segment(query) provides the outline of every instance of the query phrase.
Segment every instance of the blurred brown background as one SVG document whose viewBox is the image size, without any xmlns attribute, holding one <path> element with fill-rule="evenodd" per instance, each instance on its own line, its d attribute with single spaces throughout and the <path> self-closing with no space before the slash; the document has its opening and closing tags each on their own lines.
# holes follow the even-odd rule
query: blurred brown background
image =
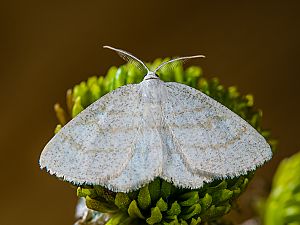
<svg viewBox="0 0 300 225">
<path fill-rule="evenodd" d="M 20 1 L 2 1 L 0 11 L 1 34 L 0 39 L 0 60 L 1 108 L 0 112 L 1 124 L 0 134 L 1 142 L 1 188 L 0 225 L 22 224 L 67 225 L 72 224 L 76 199 L 75 189 L 40 170 L 38 164 L 39 155 L 43 147 L 52 136 L 56 121 L 53 111 L 53 104 L 57 102 L 64 103 L 65 91 L 79 82 L 92 75 L 102 75 L 110 66 L 124 63 L 112 51 L 101 49 L 101 45 L 110 45 L 128 50 L 147 61 L 160 57 L 179 55 L 205 54 L 208 58 L 192 62 L 201 66 L 207 77 L 218 76 L 226 86 L 237 85 L 242 93 L 251 93 L 255 95 L 256 106 L 264 110 L 264 126 L 271 129 L 274 137 L 280 139 L 279 152 L 270 163 L 258 173 L 269 182 L 277 164 L 281 158 L 300 150 L 299 130 L 300 52 L 300 8 L 296 1 L 272 1 L 263 3 L 258 1 L 170 1 Z"/>
</svg>

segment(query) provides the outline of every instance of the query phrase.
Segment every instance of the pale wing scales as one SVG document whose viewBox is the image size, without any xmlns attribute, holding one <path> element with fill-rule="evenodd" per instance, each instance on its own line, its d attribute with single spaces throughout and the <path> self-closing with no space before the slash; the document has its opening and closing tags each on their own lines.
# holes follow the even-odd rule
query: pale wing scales
<svg viewBox="0 0 300 225">
<path fill-rule="evenodd" d="M 212 180 L 212 177 L 204 176 L 200 176 L 189 171 L 184 164 L 180 154 L 176 149 L 177 147 L 169 129 L 164 122 L 165 114 L 164 116 L 162 104 L 164 104 L 166 95 L 166 89 L 163 82 L 159 80 L 150 80 L 141 83 L 143 100 L 140 104 L 144 111 L 141 117 L 142 119 L 141 125 L 138 133 L 137 134 L 137 141 L 133 153 L 133 157 L 120 176 L 107 182 L 107 186 L 110 190 L 127 192 L 127 191 L 137 189 L 150 182 L 156 177 L 161 177 L 167 181 L 172 182 L 177 186 L 185 188 L 200 188 L 204 182 L 208 182 Z"/>
<path fill-rule="evenodd" d="M 112 190 L 125 192 L 137 189 L 150 182 L 156 177 L 160 176 L 162 172 L 163 158 L 162 151 L 163 145 L 161 137 L 161 124 L 162 119 L 161 102 L 162 93 L 160 88 L 162 82 L 158 80 L 149 80 L 141 83 L 140 93 L 142 98 L 139 107 L 143 109 L 140 118 L 140 126 L 137 135 L 137 140 L 133 150 L 133 157 L 120 176 L 114 179 L 108 181 L 107 187 Z"/>
<path fill-rule="evenodd" d="M 139 124 L 138 124 L 141 112 L 139 105 L 140 98 L 139 89 L 139 85 L 126 85 L 115 90 L 104 96 L 87 108 L 60 130 L 50 141 L 45 147 L 40 158 L 40 164 L 42 168 L 46 168 L 50 173 L 69 181 L 78 184 L 99 184 L 104 185 L 107 180 L 112 179 L 120 175 L 131 159 Z"/>
<path fill-rule="evenodd" d="M 175 139 L 180 147 L 180 153 L 185 164 L 191 172 L 203 175 L 217 177 L 231 177 L 240 175 L 256 168 L 261 165 L 272 157 L 272 152 L 270 147 L 264 138 L 249 124 L 237 115 L 224 106 L 201 92 L 195 89 L 182 84 L 170 82 L 165 84 L 167 89 L 168 95 L 164 110 L 166 123 L 169 127 Z"/>
<path fill-rule="evenodd" d="M 141 128 L 141 132 L 138 136 L 138 139 L 134 149 L 133 155 L 130 161 L 124 169 L 120 176 L 114 179 L 109 180 L 106 185 L 110 190 L 117 191 L 126 192 L 130 191 L 135 190 L 150 182 L 161 174 L 162 163 L 162 155 L 160 137 L 157 129 L 153 128 Z"/>
<path fill-rule="evenodd" d="M 201 175 L 191 172 L 185 164 L 182 157 L 180 153 L 179 147 L 176 141 L 173 136 L 171 131 L 168 126 L 165 125 L 161 135 L 164 146 L 163 147 L 163 171 L 161 177 L 167 181 L 171 182 L 178 187 L 196 189 L 202 187 L 205 181 L 207 183 L 212 181 L 214 179 L 209 176 Z"/>
<path fill-rule="evenodd" d="M 204 182 L 210 182 L 212 177 L 202 175 L 200 176 L 189 171 L 184 164 L 176 143 L 169 128 L 165 123 L 165 117 L 169 115 L 164 114 L 163 110 L 167 94 L 165 83 L 158 79 L 153 79 L 141 82 L 141 93 L 143 97 L 142 104 L 141 104 L 144 111 L 142 118 L 141 132 L 138 132 L 138 140 L 134 157 L 121 176 L 109 182 L 113 187 L 120 186 L 125 192 L 128 188 L 128 183 L 133 184 L 132 189 L 137 189 L 142 185 L 148 183 L 156 177 L 158 176 L 180 187 L 187 188 L 200 188 Z"/>
</svg>

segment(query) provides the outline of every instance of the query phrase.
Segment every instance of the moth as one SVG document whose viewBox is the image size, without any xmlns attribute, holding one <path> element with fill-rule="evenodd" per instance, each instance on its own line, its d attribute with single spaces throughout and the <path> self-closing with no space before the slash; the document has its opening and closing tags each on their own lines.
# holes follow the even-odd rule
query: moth
<svg viewBox="0 0 300 225">
<path fill-rule="evenodd" d="M 126 192 L 135 190 L 159 177 L 179 187 L 195 189 L 202 187 L 205 182 L 210 182 L 215 179 L 233 177 L 242 175 L 262 165 L 272 157 L 271 148 L 264 138 L 249 124 L 235 113 L 202 92 L 186 85 L 174 82 L 163 82 L 158 75 L 160 71 L 171 69 L 189 59 L 203 57 L 202 55 L 175 58 L 160 65 L 152 71 L 139 59 L 130 53 L 120 49 L 105 46 L 103 47 L 116 51 L 120 56 L 145 74 L 143 81 L 138 84 L 129 84 L 121 87 L 105 95 L 84 110 L 61 129 L 48 143 L 43 150 L 40 157 L 40 167 L 45 168 L 51 174 L 78 185 L 86 184 L 101 185 L 113 191 Z"/>
</svg>

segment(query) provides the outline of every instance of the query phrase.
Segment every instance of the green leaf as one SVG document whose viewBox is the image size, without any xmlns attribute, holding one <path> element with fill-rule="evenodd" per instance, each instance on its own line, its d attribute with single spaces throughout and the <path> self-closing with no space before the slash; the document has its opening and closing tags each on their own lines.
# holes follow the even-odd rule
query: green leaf
<svg viewBox="0 0 300 225">
<path fill-rule="evenodd" d="M 114 192 L 110 191 L 107 189 L 99 185 L 94 185 L 93 187 L 96 191 L 98 196 L 99 196 L 104 199 L 108 202 L 114 204 L 115 202 L 115 198 L 114 200 L 115 195 Z"/>
<path fill-rule="evenodd" d="M 88 88 L 86 84 L 86 82 L 81 82 L 80 84 L 75 86 L 73 89 L 73 99 L 75 100 L 79 97 L 81 98 L 82 104 L 85 108 L 87 105 L 87 98 Z"/>
<path fill-rule="evenodd" d="M 243 190 L 246 188 L 249 182 L 249 179 L 247 178 L 245 178 L 243 184 L 241 184 L 240 189 Z"/>
<path fill-rule="evenodd" d="M 81 111 L 83 111 L 84 108 L 83 107 L 81 104 L 81 98 L 79 95 L 75 100 L 75 101 L 72 111 L 72 118 L 76 117 Z"/>
<path fill-rule="evenodd" d="M 222 206 L 218 206 L 212 205 L 206 212 L 204 216 L 208 218 L 216 218 L 226 214 L 227 213 L 228 213 L 231 207 L 232 206 L 228 203 L 227 203 Z"/>
<path fill-rule="evenodd" d="M 191 66 L 187 68 L 185 72 L 186 74 L 186 76 L 190 77 L 194 77 L 199 78 L 202 74 L 202 69 L 200 67 L 196 66 Z"/>
<path fill-rule="evenodd" d="M 97 84 L 93 84 L 90 88 L 91 97 L 90 102 L 92 103 L 99 99 L 101 95 L 101 89 L 99 85 Z"/>
<path fill-rule="evenodd" d="M 55 129 L 54 134 L 57 134 L 60 130 L 62 127 L 62 125 L 60 124 L 58 124 Z"/>
<path fill-rule="evenodd" d="M 114 90 L 115 86 L 114 87 L 115 77 L 116 73 L 118 69 L 115 67 L 111 67 L 108 71 L 107 75 L 105 76 L 103 84 L 104 84 L 105 89 L 105 93 L 107 93 L 113 90 Z"/>
<path fill-rule="evenodd" d="M 209 85 L 206 79 L 200 79 L 199 83 L 198 81 L 198 86 L 199 90 L 200 90 L 204 93 L 208 95 L 210 95 L 209 86 Z"/>
<path fill-rule="evenodd" d="M 156 206 L 161 210 L 159 211 L 162 211 L 163 212 L 167 210 L 168 209 L 168 205 L 161 197 L 158 202 L 157 200 Z"/>
<path fill-rule="evenodd" d="M 118 68 L 115 76 L 114 89 L 115 89 L 126 84 L 127 71 L 126 70 L 124 66 L 120 66 L 122 67 Z"/>
<path fill-rule="evenodd" d="M 159 223 L 162 219 L 162 215 L 159 208 L 157 207 L 155 207 L 151 209 L 151 217 L 147 218 L 146 221 L 146 222 L 151 225 L 154 224 Z"/>
<path fill-rule="evenodd" d="M 170 222 L 170 224 L 173 224 L 175 223 L 175 220 L 178 224 L 178 216 L 176 215 L 167 215 L 163 217 L 165 218 L 164 219 L 168 220 L 166 221 L 172 221 L 172 223 Z"/>
<path fill-rule="evenodd" d="M 247 101 L 247 105 L 248 107 L 252 107 L 254 104 L 254 99 L 253 95 L 249 94 L 248 93 L 245 97 L 246 101 Z"/>
<path fill-rule="evenodd" d="M 184 81 L 184 75 L 185 75 L 182 67 L 177 67 L 174 71 L 174 79 L 176 82 L 183 83 Z"/>
<path fill-rule="evenodd" d="M 120 192 L 116 194 L 115 200 L 115 204 L 119 209 L 127 211 L 126 210 L 128 209 L 130 202 L 130 200 L 127 194 Z"/>
<path fill-rule="evenodd" d="M 271 193 L 266 202 L 264 220 L 265 224 L 283 225 L 284 224 L 297 224 L 298 221 L 300 221 L 300 152 L 291 157 L 282 161 L 279 166 L 273 179 L 273 185 Z"/>
<path fill-rule="evenodd" d="M 104 213 L 112 213 L 117 211 L 117 207 L 114 206 L 114 205 L 101 201 L 96 200 L 91 198 L 88 196 L 86 196 L 86 206 L 91 209 Z"/>
<path fill-rule="evenodd" d="M 151 202 L 151 199 L 150 194 L 148 189 L 148 185 L 147 185 L 143 187 L 142 187 L 139 192 L 138 197 L 138 203 L 141 208 L 145 210 L 146 209 L 150 206 Z"/>
<path fill-rule="evenodd" d="M 241 193 L 241 189 L 239 188 L 237 188 L 233 190 L 233 196 L 236 197 L 240 195 Z"/>
<path fill-rule="evenodd" d="M 185 78 L 186 82 L 185 83 L 190 86 L 196 88 L 197 86 L 198 80 L 202 72 L 200 68 L 198 67 L 192 66 L 194 67 L 190 67 L 186 69 L 185 74 Z"/>
<path fill-rule="evenodd" d="M 134 199 L 130 204 L 128 209 L 128 213 L 130 217 L 136 218 L 145 219 L 145 218 L 142 214 L 140 210 L 137 205 L 137 203 Z"/>
<path fill-rule="evenodd" d="M 160 194 L 160 187 L 161 185 L 160 178 L 155 178 L 157 179 L 153 179 L 155 180 L 153 181 L 148 185 L 148 189 L 151 197 L 152 202 L 156 202 L 159 198 Z"/>
<path fill-rule="evenodd" d="M 197 191 L 193 191 L 186 193 L 179 196 L 180 201 L 181 200 L 185 200 L 178 203 L 182 206 L 189 206 L 194 205 L 194 204 L 199 202 L 199 196 Z"/>
<path fill-rule="evenodd" d="M 170 210 L 167 211 L 167 213 L 169 216 L 178 215 L 181 213 L 181 207 L 177 202 L 176 200 L 174 203 L 172 203 Z"/>
<path fill-rule="evenodd" d="M 77 196 L 80 197 L 84 197 L 89 196 L 91 198 L 96 198 L 97 196 L 97 192 L 92 188 L 84 188 L 78 187 L 77 190 Z"/>
<path fill-rule="evenodd" d="M 284 218 L 285 224 L 288 224 L 293 222 L 300 221 L 300 205 L 294 205 L 284 208 L 283 215 L 285 219 Z"/>
<path fill-rule="evenodd" d="M 185 220 L 181 219 L 180 220 L 180 225 L 188 225 L 188 224 Z"/>
<path fill-rule="evenodd" d="M 67 122 L 67 118 L 65 110 L 60 106 L 61 105 L 57 103 L 57 104 L 54 105 L 54 110 L 56 114 L 56 118 L 57 117 L 60 124 L 65 125 Z"/>
<path fill-rule="evenodd" d="M 201 212 L 201 208 L 200 204 L 194 204 L 193 206 L 189 207 L 187 211 L 185 211 L 183 215 L 180 216 L 185 220 L 187 220 L 191 218 L 196 215 L 197 215 Z"/>
<path fill-rule="evenodd" d="M 102 76 L 101 75 L 98 79 L 98 83 L 97 81 L 99 88 L 100 86 L 101 93 L 100 97 L 104 95 L 106 92 L 105 91 L 105 87 L 104 82 L 105 84 L 105 78 Z"/>
<path fill-rule="evenodd" d="M 199 225 L 201 222 L 201 217 L 199 217 L 196 219 L 192 218 L 190 225 Z"/>
<path fill-rule="evenodd" d="M 163 180 L 162 179 L 161 189 L 161 193 L 162 197 L 166 199 L 171 193 L 172 189 L 172 184 L 169 183 Z"/>
<path fill-rule="evenodd" d="M 227 200 L 231 198 L 233 194 L 233 191 L 227 189 L 223 189 L 218 191 L 217 191 L 212 194 L 212 197 L 214 204 L 218 204 Z"/>
<path fill-rule="evenodd" d="M 122 223 L 124 220 L 128 218 L 128 215 L 125 213 L 117 213 L 115 214 L 110 218 L 108 222 L 105 223 L 105 225 L 120 225 L 120 224 L 124 225 L 124 223 Z"/>
<path fill-rule="evenodd" d="M 202 206 L 203 210 L 206 210 L 211 206 L 212 202 L 212 196 L 207 193 L 206 193 L 204 197 L 200 200 L 201 208 Z"/>
<path fill-rule="evenodd" d="M 208 192 L 206 193 L 213 193 L 219 190 L 221 190 L 227 188 L 227 182 L 225 180 L 221 181 L 217 186 L 214 186 L 208 187 L 206 191 Z"/>
<path fill-rule="evenodd" d="M 89 77 L 87 81 L 87 87 L 90 88 L 95 84 L 97 85 L 98 84 L 98 80 L 97 76 L 91 76 L 93 77 Z"/>
</svg>

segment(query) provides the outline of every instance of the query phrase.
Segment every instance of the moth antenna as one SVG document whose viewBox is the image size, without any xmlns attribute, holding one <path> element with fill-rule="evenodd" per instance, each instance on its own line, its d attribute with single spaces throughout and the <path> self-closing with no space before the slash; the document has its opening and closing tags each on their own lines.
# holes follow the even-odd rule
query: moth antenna
<svg viewBox="0 0 300 225">
<path fill-rule="evenodd" d="M 117 52 L 118 55 L 130 64 L 132 65 L 136 68 L 143 72 L 146 70 L 148 74 L 149 70 L 145 64 L 139 59 L 130 53 L 123 50 L 119 49 L 109 46 L 103 46 L 103 48 L 111 49 L 112 50 L 116 52 Z"/>
<path fill-rule="evenodd" d="M 158 72 L 159 71 L 171 71 L 178 66 L 183 64 L 190 59 L 197 58 L 205 58 L 205 56 L 203 55 L 193 55 L 195 56 L 190 56 L 174 58 L 174 59 L 167 61 L 159 65 L 154 71 L 154 73 Z"/>
</svg>

